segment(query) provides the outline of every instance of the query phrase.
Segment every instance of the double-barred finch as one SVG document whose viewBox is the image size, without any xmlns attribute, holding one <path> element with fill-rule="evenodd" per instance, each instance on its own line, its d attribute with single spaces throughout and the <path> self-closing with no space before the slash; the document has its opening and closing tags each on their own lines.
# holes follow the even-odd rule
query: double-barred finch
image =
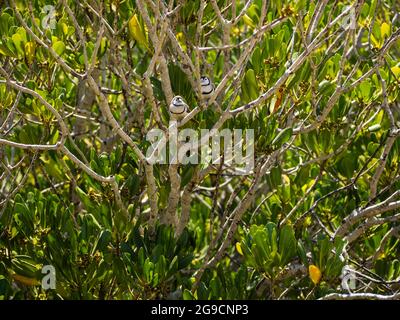
<svg viewBox="0 0 400 320">
<path fill-rule="evenodd" d="M 181 96 L 175 96 L 172 100 L 169 107 L 169 111 L 173 120 L 180 120 L 184 118 L 189 112 L 190 111 L 188 105 L 186 104 Z"/>
<path fill-rule="evenodd" d="M 213 83 L 211 81 L 207 76 L 201 76 L 200 81 L 201 88 L 201 92 L 202 96 L 206 99 L 209 99 L 212 95 L 214 91 L 215 88 Z"/>
</svg>

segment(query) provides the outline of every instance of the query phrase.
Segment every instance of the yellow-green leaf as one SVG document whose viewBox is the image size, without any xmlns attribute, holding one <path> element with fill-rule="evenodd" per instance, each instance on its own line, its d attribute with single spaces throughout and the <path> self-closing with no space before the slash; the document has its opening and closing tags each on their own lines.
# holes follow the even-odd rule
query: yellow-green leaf
<svg viewBox="0 0 400 320">
<path fill-rule="evenodd" d="M 66 23 L 62 22 L 61 21 L 60 26 L 62 30 L 64 35 L 68 35 L 68 27 Z"/>
<path fill-rule="evenodd" d="M 380 48 L 381 46 L 380 42 L 377 40 L 373 34 L 371 34 L 371 40 L 376 48 Z"/>
<path fill-rule="evenodd" d="M 64 42 L 62 41 L 57 41 L 52 45 L 54 46 L 52 46 L 55 52 L 60 56 L 64 53 L 66 47 L 65 46 Z"/>
<path fill-rule="evenodd" d="M 25 56 L 29 64 L 32 64 L 33 61 L 35 56 L 35 46 L 34 42 L 30 42 L 32 41 L 25 43 Z"/>
<path fill-rule="evenodd" d="M 241 246 L 241 245 L 238 241 L 236 244 L 236 249 L 239 254 L 243 256 L 243 252 Z"/>
<path fill-rule="evenodd" d="M 391 70 L 397 78 L 400 76 L 400 66 L 398 65 L 396 65 L 392 67 Z"/>
<path fill-rule="evenodd" d="M 385 21 L 384 24 L 383 22 L 380 28 L 381 32 L 382 39 L 383 38 L 388 37 L 390 34 L 390 28 L 389 23 L 388 25 Z"/>
<path fill-rule="evenodd" d="M 11 38 L 14 45 L 18 52 L 19 53 L 22 55 L 24 54 L 23 45 L 23 40 L 20 34 L 18 33 L 15 34 L 11 36 L 13 37 Z"/>
<path fill-rule="evenodd" d="M 187 50 L 185 37 L 183 33 L 182 32 L 178 32 L 180 33 L 177 33 L 176 38 L 182 48 L 182 50 L 186 52 Z"/>
<path fill-rule="evenodd" d="M 145 47 L 149 52 L 150 50 L 149 44 L 148 42 L 147 33 L 144 27 L 142 27 L 139 21 L 137 14 L 134 14 L 129 21 L 128 26 L 130 36 L 141 45 Z"/>
<path fill-rule="evenodd" d="M 253 29 L 257 26 L 256 25 L 252 19 L 246 14 L 243 17 L 243 19 L 246 25 L 247 25 Z"/>
</svg>

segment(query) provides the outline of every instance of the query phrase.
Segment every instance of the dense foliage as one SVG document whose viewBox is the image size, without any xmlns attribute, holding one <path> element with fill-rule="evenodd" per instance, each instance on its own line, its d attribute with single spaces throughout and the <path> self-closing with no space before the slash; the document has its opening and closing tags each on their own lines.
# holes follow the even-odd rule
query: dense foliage
<svg viewBox="0 0 400 320">
<path fill-rule="evenodd" d="M 400 98 L 400 3 L 395 0 L 320 1 L 304 0 L 207 0 L 86 0 L 82 1 L 2 0 L 0 10 L 0 299 L 233 299 L 400 298 L 400 210 Z M 241 176 L 224 163 L 175 165 L 149 163 L 145 157 L 149 143 L 145 136 L 152 128 L 168 129 L 170 100 L 176 95 L 182 96 L 192 112 L 181 121 L 182 127 L 198 129 L 255 129 L 254 171 Z M 43 265 L 53 265 L 56 271 L 56 289 L 45 290 L 41 285 Z M 201 95 L 199 81 L 203 74 L 211 79 L 216 89 L 208 100 Z M 342 280 L 350 275 L 354 277 L 352 285 L 344 286 Z"/>
</svg>

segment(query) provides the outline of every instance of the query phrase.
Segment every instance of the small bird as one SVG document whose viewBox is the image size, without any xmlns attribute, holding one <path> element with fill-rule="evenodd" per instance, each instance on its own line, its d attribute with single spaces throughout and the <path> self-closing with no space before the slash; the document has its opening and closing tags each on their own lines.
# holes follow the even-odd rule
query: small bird
<svg viewBox="0 0 400 320">
<path fill-rule="evenodd" d="M 206 99 L 209 99 L 212 95 L 215 89 L 214 85 L 211 81 L 207 76 L 201 76 L 200 80 L 201 88 L 201 92 L 202 96 Z"/>
<path fill-rule="evenodd" d="M 169 107 L 169 111 L 173 120 L 180 120 L 184 118 L 190 111 L 188 106 L 184 101 L 182 97 L 178 95 L 173 98 L 171 102 Z"/>
</svg>

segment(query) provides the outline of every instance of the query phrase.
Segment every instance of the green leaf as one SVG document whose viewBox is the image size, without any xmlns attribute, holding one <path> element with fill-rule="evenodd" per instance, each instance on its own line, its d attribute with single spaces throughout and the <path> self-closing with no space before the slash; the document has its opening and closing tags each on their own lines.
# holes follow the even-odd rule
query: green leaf
<svg viewBox="0 0 400 320">
<path fill-rule="evenodd" d="M 337 164 L 339 172 L 343 175 L 349 179 L 351 178 L 357 165 L 357 157 L 356 157 L 350 153 L 352 152 L 347 152 L 338 162 Z"/>
<path fill-rule="evenodd" d="M 303 264 L 307 266 L 308 265 L 308 261 L 305 249 L 303 244 L 301 240 L 299 239 L 297 246 L 297 248 L 298 254 Z"/>
<path fill-rule="evenodd" d="M 199 300 L 207 300 L 208 298 L 208 289 L 203 282 L 201 282 L 198 287 L 197 292 L 197 296 Z"/>
<path fill-rule="evenodd" d="M 332 131 L 327 129 L 323 129 L 321 130 L 320 130 L 318 139 L 324 152 L 324 153 L 328 153 L 330 146 Z"/>
<path fill-rule="evenodd" d="M 366 102 L 371 96 L 371 83 L 369 81 L 365 81 L 360 84 L 359 89 L 361 92 L 361 96 Z"/>
<path fill-rule="evenodd" d="M 185 289 L 183 293 L 183 300 L 196 300 L 196 299 L 188 289 Z"/>
<path fill-rule="evenodd" d="M 76 187 L 75 191 L 76 191 L 81 200 L 87 209 L 94 207 L 93 206 L 92 202 L 90 198 L 81 188 L 77 187 Z"/>
<path fill-rule="evenodd" d="M 108 230 L 102 230 L 100 234 L 98 239 L 97 244 L 94 248 L 95 248 L 94 252 L 97 250 L 103 252 L 101 251 L 105 251 L 108 245 L 111 241 L 112 239 L 112 235 L 110 231 Z"/>
<path fill-rule="evenodd" d="M 275 138 L 272 142 L 272 144 L 276 149 L 280 148 L 283 144 L 289 141 L 292 135 L 293 129 L 290 127 L 282 130 Z"/>
<path fill-rule="evenodd" d="M 140 247 L 138 254 L 138 261 L 140 266 L 143 267 L 144 267 L 145 260 L 145 256 L 144 249 L 143 247 Z"/>
<path fill-rule="evenodd" d="M 171 82 L 172 89 L 175 95 L 181 95 L 185 100 L 189 106 L 193 106 L 196 102 L 194 92 L 187 75 L 184 73 L 178 65 L 171 63 L 168 66 L 169 74 Z M 171 102 L 167 101 L 167 105 Z"/>
<path fill-rule="evenodd" d="M 276 188 L 282 184 L 282 171 L 280 166 L 275 166 L 270 170 L 269 179 L 269 184 L 272 190 Z"/>
<path fill-rule="evenodd" d="M 54 42 L 52 46 L 52 47 L 56 53 L 60 56 L 63 54 L 66 48 L 65 44 L 64 43 L 64 42 L 59 40 L 59 41 Z"/>
<path fill-rule="evenodd" d="M 324 80 L 319 83 L 318 90 L 321 95 L 322 96 L 324 97 L 329 96 L 333 93 L 335 89 L 335 85 L 331 82 L 327 80 Z"/>
<path fill-rule="evenodd" d="M 3 35 L 7 35 L 10 27 L 9 22 L 12 18 L 8 13 L 4 12 L 3 12 L 0 17 L 0 34 Z"/>
<path fill-rule="evenodd" d="M 17 50 L 18 53 L 22 56 L 24 56 L 23 40 L 22 36 L 18 33 L 15 34 L 11 36 L 13 37 L 11 38 L 14 45 Z"/>
<path fill-rule="evenodd" d="M 14 53 L 5 45 L 4 44 L 0 44 L 0 54 L 4 55 L 5 56 L 10 56 L 15 58 L 16 57 Z"/>
<path fill-rule="evenodd" d="M 281 266 L 285 265 L 289 262 L 291 258 L 295 256 L 296 252 L 296 241 L 294 231 L 292 227 L 288 225 L 284 225 L 280 231 L 279 240 L 279 251 L 281 255 Z"/>
<path fill-rule="evenodd" d="M 331 242 L 330 244 L 329 240 L 325 237 L 319 241 L 319 255 L 318 264 L 317 266 L 322 270 L 320 271 L 324 271 L 326 266 L 326 262 L 329 254 L 332 247 Z"/>
<path fill-rule="evenodd" d="M 243 99 L 245 103 L 249 102 L 258 98 L 259 94 L 259 90 L 255 73 L 253 69 L 249 69 L 246 73 L 241 85 L 243 97 Z"/>
<path fill-rule="evenodd" d="M 256 47 L 253 53 L 251 61 L 252 63 L 252 65 L 257 74 L 260 73 L 261 68 L 262 64 L 261 51 L 259 47 Z"/>
<path fill-rule="evenodd" d="M 144 275 L 146 280 L 148 284 L 151 284 L 153 280 L 154 276 L 154 264 L 147 258 L 145 261 L 143 268 Z"/>
</svg>

